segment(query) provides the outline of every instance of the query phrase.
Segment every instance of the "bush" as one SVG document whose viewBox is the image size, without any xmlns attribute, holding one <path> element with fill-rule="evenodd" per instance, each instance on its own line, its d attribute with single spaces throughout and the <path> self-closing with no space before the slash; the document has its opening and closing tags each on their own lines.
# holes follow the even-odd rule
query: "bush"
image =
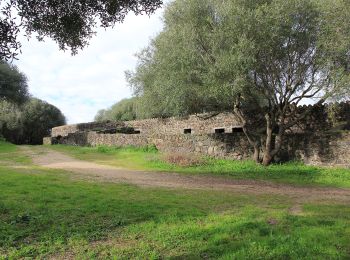
<svg viewBox="0 0 350 260">
<path fill-rule="evenodd" d="M 101 153 L 107 153 L 111 151 L 111 150 L 115 150 L 110 148 L 111 147 L 103 146 L 98 146 L 97 149 L 98 152 Z"/>
<path fill-rule="evenodd" d="M 148 145 L 150 146 L 141 147 L 141 149 L 143 152 L 152 153 L 157 153 L 158 151 L 157 147 L 154 145 Z"/>
<path fill-rule="evenodd" d="M 157 153 L 158 151 L 158 150 L 155 145 L 151 145 L 147 146 L 140 147 L 132 146 L 123 147 L 113 146 L 98 146 L 97 148 L 97 152 L 102 153 L 112 153 L 116 152 L 120 150 L 127 151 L 135 152 L 139 151 L 147 153 Z"/>
<path fill-rule="evenodd" d="M 187 153 L 169 153 L 164 155 L 163 156 L 163 161 L 177 166 L 186 167 L 203 165 L 205 162 L 205 160 L 200 156 L 195 154 Z"/>
</svg>

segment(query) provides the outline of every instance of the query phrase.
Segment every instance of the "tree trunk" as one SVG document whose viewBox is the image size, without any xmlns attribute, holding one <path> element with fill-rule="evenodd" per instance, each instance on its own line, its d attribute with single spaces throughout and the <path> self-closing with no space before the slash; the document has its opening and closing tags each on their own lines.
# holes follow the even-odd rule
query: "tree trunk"
<svg viewBox="0 0 350 260">
<path fill-rule="evenodd" d="M 266 121 L 266 136 L 264 153 L 263 160 L 262 164 L 265 166 L 268 166 L 271 162 L 273 158 L 273 155 L 271 154 L 273 138 L 273 125 L 271 121 L 271 116 L 268 114 L 265 115 Z"/>
<path fill-rule="evenodd" d="M 273 150 L 271 149 L 265 149 L 262 163 L 264 166 L 268 166 L 272 161 L 273 160 L 275 155 L 279 152 L 282 146 L 283 139 L 284 133 L 284 127 L 283 129 L 280 125 L 280 129 L 279 132 L 276 137 L 274 141 L 274 146 Z M 267 137 L 265 142 L 269 142 L 269 146 L 267 143 L 266 146 L 267 147 L 272 147 L 272 140 L 273 142 L 272 134 L 272 130 L 271 133 L 271 137 Z"/>
<path fill-rule="evenodd" d="M 253 158 L 256 163 L 260 163 L 260 147 L 257 145 L 255 145 L 254 148 L 254 153 Z"/>
<path fill-rule="evenodd" d="M 273 158 L 270 153 L 265 151 L 263 158 L 262 164 L 265 166 L 271 165 L 270 164 Z"/>
</svg>

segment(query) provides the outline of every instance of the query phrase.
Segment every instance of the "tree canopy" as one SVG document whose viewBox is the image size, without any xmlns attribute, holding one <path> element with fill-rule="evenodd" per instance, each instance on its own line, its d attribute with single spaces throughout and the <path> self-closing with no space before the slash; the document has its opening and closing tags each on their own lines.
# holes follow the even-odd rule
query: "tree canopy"
<svg viewBox="0 0 350 260">
<path fill-rule="evenodd" d="M 49 136 L 52 128 L 57 126 L 64 125 L 66 122 L 64 116 L 58 108 L 44 101 L 34 98 L 32 98 L 21 106 L 5 101 L 0 101 L 0 133 L 8 141 L 18 144 L 42 144 L 43 137 Z"/>
<path fill-rule="evenodd" d="M 100 26 L 105 28 L 113 26 L 117 23 L 123 21 L 126 15 L 130 12 L 137 14 L 150 14 L 162 5 L 162 0 L 92 0 L 82 0 L 70 1 L 62 0 L 56 1 L 46 0 L 42 1 L 34 0 L 11 0 L 7 1 L 0 1 L 0 59 L 7 60 L 16 56 L 21 46 L 18 37 L 20 31 L 24 31 L 28 36 L 35 32 L 39 40 L 49 37 L 58 43 L 60 49 L 64 50 L 70 48 L 73 54 L 77 53 L 78 49 L 85 47 L 88 43 L 89 39 L 95 34 L 95 27 Z"/>
<path fill-rule="evenodd" d="M 17 67 L 8 64 L 8 63 L 0 61 L 0 101 L 5 100 L 19 104 L 23 103 L 28 99 L 29 95 L 28 90 L 27 79 L 25 75 L 19 71 Z"/>
<path fill-rule="evenodd" d="M 137 104 L 138 99 L 135 97 L 128 99 L 124 99 L 118 102 L 112 106 L 108 109 L 104 110 L 105 109 L 98 111 L 98 112 L 95 117 L 95 121 L 128 121 L 137 119 L 139 117 L 137 108 L 138 106 L 138 102 Z"/>
<path fill-rule="evenodd" d="M 151 45 L 139 54 L 139 63 L 135 72 L 127 72 L 129 81 L 142 102 L 147 104 L 148 113 L 155 115 L 178 115 L 209 111 L 233 111 L 242 123 L 244 131 L 255 152 L 255 159 L 268 165 L 281 148 L 286 133 L 309 112 L 300 113 L 296 107 L 304 102 L 322 103 L 333 98 L 345 98 L 349 95 L 350 51 L 350 2 L 339 0 L 248 0 L 176 0 L 166 8 L 164 19 L 164 30 L 152 41 Z M 259 157 L 262 150 L 263 158 Z"/>
<path fill-rule="evenodd" d="M 28 91 L 27 78 L 16 66 L 11 65 L 4 61 L 0 61 L 0 136 L 11 142 L 18 144 L 41 144 L 43 137 L 48 136 L 50 133 L 51 128 L 65 124 L 65 117 L 58 108 L 44 101 L 35 98 L 31 98 Z"/>
</svg>

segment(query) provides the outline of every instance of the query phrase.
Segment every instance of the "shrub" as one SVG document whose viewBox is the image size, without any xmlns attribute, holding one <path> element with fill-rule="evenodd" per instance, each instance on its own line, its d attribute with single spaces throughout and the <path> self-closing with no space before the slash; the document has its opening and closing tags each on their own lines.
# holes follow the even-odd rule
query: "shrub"
<svg viewBox="0 0 350 260">
<path fill-rule="evenodd" d="M 158 150 L 155 145 L 143 146 L 144 147 L 129 146 L 125 147 L 113 146 L 106 146 L 102 145 L 97 147 L 97 152 L 102 153 L 114 153 L 120 151 L 122 151 L 127 152 L 125 151 L 134 152 L 138 152 L 153 153 L 157 153 L 158 151 Z"/>
<path fill-rule="evenodd" d="M 111 151 L 112 149 L 110 147 L 104 146 L 98 146 L 97 149 L 98 152 L 101 153 L 107 153 Z"/>
<path fill-rule="evenodd" d="M 195 154 L 187 153 L 182 153 L 176 152 L 178 153 L 168 153 L 164 155 L 163 156 L 163 161 L 164 161 L 171 164 L 183 167 L 196 166 L 203 165 L 205 162 L 203 158 L 203 157 L 200 156 Z"/>
<path fill-rule="evenodd" d="M 141 147 L 141 149 L 143 152 L 152 153 L 157 153 L 158 151 L 157 147 L 154 145 L 149 145 L 147 146 Z"/>
</svg>

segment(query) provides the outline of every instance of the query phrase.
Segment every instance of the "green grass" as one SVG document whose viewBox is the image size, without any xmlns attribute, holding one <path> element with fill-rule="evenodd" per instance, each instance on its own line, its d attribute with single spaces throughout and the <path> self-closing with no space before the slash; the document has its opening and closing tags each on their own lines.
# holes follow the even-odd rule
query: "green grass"
<svg viewBox="0 0 350 260">
<path fill-rule="evenodd" d="M 16 164 L 17 165 L 26 165 L 30 163 L 31 159 L 27 156 L 22 154 L 17 146 L 0 140 L 0 166 L 12 165 Z"/>
<path fill-rule="evenodd" d="M 237 194 L 230 192 L 195 190 L 144 188 L 130 185 L 94 182 L 75 178 L 68 172 L 47 169 L 34 166 L 18 147 L 0 142 L 0 163 L 6 158 L 6 164 L 0 164 L 0 259 L 34 259 L 61 258 L 96 259 L 338 259 L 350 259 L 350 206 L 336 201 L 328 201 L 300 204 L 291 198 L 282 196 Z M 139 156 L 159 156 L 155 149 L 69 148 L 58 147 L 55 149 L 68 149 L 77 156 L 95 156 L 102 160 L 122 154 L 129 160 Z M 295 215 L 289 209 L 297 204 L 301 207 L 302 213 Z M 145 162 L 149 164 L 149 160 L 139 160 L 138 166 Z M 16 167 L 20 163 L 27 167 Z"/>
<path fill-rule="evenodd" d="M 63 172 L 33 169 L 16 169 L 0 166 L 0 259 L 63 257 L 74 257 L 82 259 L 131 259 L 160 259 L 164 258 L 183 259 L 198 259 L 202 258 L 223 259 L 345 259 L 350 257 L 350 207 L 330 202 L 323 204 L 307 204 L 303 206 L 304 212 L 299 216 L 290 215 L 289 210 L 294 201 L 285 197 L 267 196 L 256 196 L 223 192 L 180 190 L 150 189 L 126 185 L 95 183 L 79 180 L 72 180 L 69 174 Z"/>
<path fill-rule="evenodd" d="M 266 167 L 257 164 L 252 161 L 238 161 L 221 159 L 205 158 L 202 164 L 198 166 L 186 167 L 181 167 L 167 163 L 162 160 L 162 155 L 152 148 L 144 148 L 88 147 L 82 147 L 58 145 L 48 147 L 56 150 L 67 153 L 79 159 L 91 161 L 102 164 L 107 164 L 119 167 L 138 170 L 157 171 L 165 171 L 192 174 L 205 174 L 230 176 L 237 179 L 253 179 L 307 186 L 310 185 L 340 187 L 350 188 L 350 169 L 340 168 L 330 168 L 310 166 L 305 165 L 299 162 L 293 162 L 282 164 L 277 164 Z"/>
<path fill-rule="evenodd" d="M 0 154 L 8 153 L 15 152 L 17 149 L 18 148 L 14 145 L 10 143 L 2 141 L 1 139 L 0 141 Z"/>
</svg>

